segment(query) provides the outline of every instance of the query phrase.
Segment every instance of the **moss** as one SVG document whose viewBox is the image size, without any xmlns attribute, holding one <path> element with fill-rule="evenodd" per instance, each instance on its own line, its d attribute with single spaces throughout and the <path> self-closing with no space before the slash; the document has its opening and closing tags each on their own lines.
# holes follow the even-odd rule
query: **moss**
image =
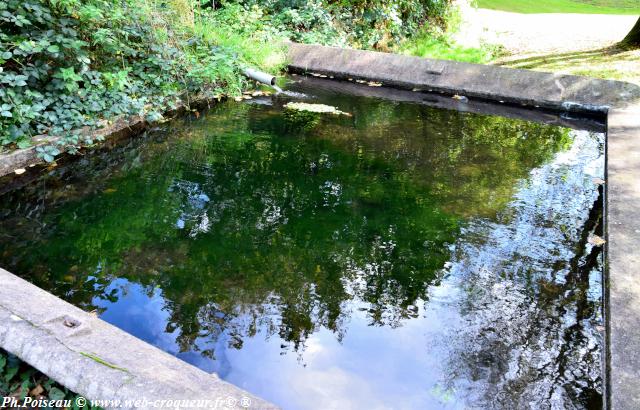
<svg viewBox="0 0 640 410">
<path fill-rule="evenodd" d="M 80 352 L 80 354 L 100 364 L 108 367 L 114 369 L 122 371 L 129 373 L 130 372 L 126 369 L 122 368 L 112 364 L 101 358 L 93 354 L 85 352 Z"/>
</svg>

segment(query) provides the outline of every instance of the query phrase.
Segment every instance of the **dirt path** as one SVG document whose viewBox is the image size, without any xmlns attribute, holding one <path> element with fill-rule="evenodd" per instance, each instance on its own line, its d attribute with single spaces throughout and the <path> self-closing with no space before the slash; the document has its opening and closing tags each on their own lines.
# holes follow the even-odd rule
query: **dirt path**
<svg viewBox="0 0 640 410">
<path fill-rule="evenodd" d="M 462 3 L 462 22 L 460 31 L 455 36 L 457 43 L 471 47 L 478 47 L 481 43 L 502 45 L 511 54 L 515 54 L 521 57 L 526 55 L 561 53 L 599 49 L 610 46 L 622 40 L 637 20 L 638 16 L 614 15 L 561 14 L 522 14 L 474 8 Z"/>
</svg>

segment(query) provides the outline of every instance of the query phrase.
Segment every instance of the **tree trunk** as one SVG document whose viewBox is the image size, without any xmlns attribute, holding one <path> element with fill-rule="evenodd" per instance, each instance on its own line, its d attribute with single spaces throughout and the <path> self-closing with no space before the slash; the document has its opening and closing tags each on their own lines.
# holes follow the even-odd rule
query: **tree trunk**
<svg viewBox="0 0 640 410">
<path fill-rule="evenodd" d="M 640 17 L 637 22 L 622 42 L 625 45 L 630 46 L 635 48 L 640 47 Z"/>
</svg>

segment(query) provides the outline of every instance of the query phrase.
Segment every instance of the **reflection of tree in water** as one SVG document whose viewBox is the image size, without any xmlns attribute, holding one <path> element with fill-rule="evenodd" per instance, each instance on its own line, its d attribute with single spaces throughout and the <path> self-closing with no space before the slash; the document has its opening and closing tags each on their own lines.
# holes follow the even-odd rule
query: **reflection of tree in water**
<svg viewBox="0 0 640 410">
<path fill-rule="evenodd" d="M 211 122 L 201 122 L 180 133 L 180 139 L 153 139 L 128 143 L 135 147 L 90 157 L 60 169 L 44 180 L 51 191 L 37 185 L 6 195 L 2 212 L 2 227 L 10 234 L 0 239 L 3 265 L 87 309 L 93 308 L 94 297 L 115 301 L 109 284 L 118 277 L 146 286 L 150 295 L 159 287 L 170 315 L 166 332 L 175 332 L 182 351 L 198 349 L 197 340 L 217 340 L 224 332 L 233 347 L 241 348 L 243 339 L 260 331 L 279 336 L 296 350 L 322 326 L 344 337 L 352 301 L 364 301 L 372 325 L 396 326 L 417 315 L 416 301 L 421 300 L 449 256 L 447 245 L 455 240 L 459 215 L 495 213 L 510 196 L 516 180 L 566 146 L 569 140 L 566 130 L 522 122 L 430 110 L 416 106 L 370 103 L 353 117 L 328 122 L 300 135 L 291 135 L 290 124 L 283 125 L 279 112 L 260 107 L 246 114 L 247 106 L 224 107 Z"/>
<path fill-rule="evenodd" d="M 483 408 L 600 408 L 602 404 L 601 358 L 602 340 L 597 328 L 601 321 L 600 278 L 602 274 L 601 249 L 587 243 L 588 233 L 601 231 L 601 201 L 589 175 L 601 177 L 602 159 L 584 154 L 598 151 L 591 148 L 581 152 L 574 149 L 578 160 L 573 163 L 570 156 L 543 168 L 523 187 L 499 224 L 478 222 L 471 225 L 465 236 L 483 239 L 459 244 L 450 275 L 458 277 L 467 295 L 461 305 L 462 323 L 455 328 L 455 343 L 451 350 L 451 372 L 448 388 L 468 390 L 470 403 Z M 575 145 L 594 146 L 594 138 L 583 135 Z M 473 386 L 464 385 L 470 379 Z"/>
</svg>

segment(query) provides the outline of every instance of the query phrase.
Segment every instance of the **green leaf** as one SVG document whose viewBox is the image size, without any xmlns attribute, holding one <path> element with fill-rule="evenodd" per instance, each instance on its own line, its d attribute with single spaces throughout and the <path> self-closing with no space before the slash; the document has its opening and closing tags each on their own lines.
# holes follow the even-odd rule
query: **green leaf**
<svg viewBox="0 0 640 410">
<path fill-rule="evenodd" d="M 45 162 L 50 163 L 54 161 L 54 157 L 51 155 L 46 153 L 42 155 L 42 159 L 43 158 Z"/>
<path fill-rule="evenodd" d="M 19 368 L 17 365 L 10 365 L 7 369 L 4 378 L 6 382 L 10 382 L 17 373 Z"/>
<path fill-rule="evenodd" d="M 13 55 L 12 52 L 8 51 L 4 51 L 0 56 L 1 58 L 6 60 L 10 59 Z"/>
<path fill-rule="evenodd" d="M 17 142 L 17 145 L 19 149 L 24 149 L 30 147 L 31 145 L 30 141 L 26 140 L 21 140 Z"/>
<path fill-rule="evenodd" d="M 55 45 L 50 45 L 47 49 L 48 52 L 53 53 L 59 53 L 60 51 L 60 50 L 59 46 Z"/>
<path fill-rule="evenodd" d="M 23 380 L 20 387 L 20 392 L 21 392 L 20 396 L 20 400 L 24 400 L 24 399 L 27 395 L 29 391 L 29 388 L 30 380 L 27 379 L 23 379 Z"/>
<path fill-rule="evenodd" d="M 63 400 L 66 394 L 61 390 L 56 387 L 52 387 L 49 391 L 49 399 L 52 400 Z"/>
</svg>

